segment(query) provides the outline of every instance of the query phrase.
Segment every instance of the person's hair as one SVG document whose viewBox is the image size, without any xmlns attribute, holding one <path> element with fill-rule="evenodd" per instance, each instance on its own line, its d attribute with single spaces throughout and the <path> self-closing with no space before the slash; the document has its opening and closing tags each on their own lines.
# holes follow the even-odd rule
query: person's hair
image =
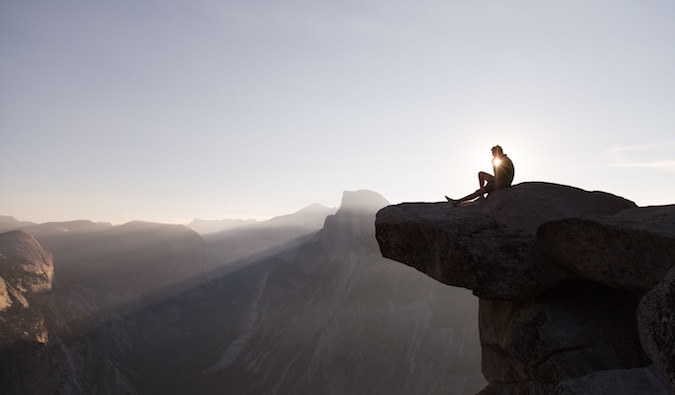
<svg viewBox="0 0 675 395">
<path fill-rule="evenodd" d="M 497 152 L 502 155 L 503 155 L 503 150 L 501 146 L 499 145 L 497 145 L 493 147 L 492 148 L 491 150 L 494 156 L 495 152 Z"/>
</svg>

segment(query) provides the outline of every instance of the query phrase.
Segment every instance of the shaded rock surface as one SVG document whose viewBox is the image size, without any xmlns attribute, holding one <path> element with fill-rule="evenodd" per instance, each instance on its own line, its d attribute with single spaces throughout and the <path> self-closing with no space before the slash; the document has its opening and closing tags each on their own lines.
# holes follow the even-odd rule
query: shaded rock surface
<svg viewBox="0 0 675 395">
<path fill-rule="evenodd" d="M 652 288 L 663 279 L 675 260 L 675 243 L 673 239 L 675 232 L 675 206 L 660 206 L 629 209 L 612 216 L 599 216 L 567 219 L 548 223 L 540 227 L 537 236 L 537 246 L 551 259 L 580 277 L 586 278 L 613 287 L 630 290 L 640 295 Z"/>
<path fill-rule="evenodd" d="M 646 352 L 654 362 L 656 368 L 669 380 L 671 384 L 675 385 L 675 269 L 673 267 L 662 282 L 644 296 L 641 301 L 638 312 L 638 318 L 641 340 Z"/>
<path fill-rule="evenodd" d="M 653 395 L 673 395 L 673 388 L 664 383 L 661 377 L 652 368 L 635 368 L 631 369 L 607 370 L 594 373 L 582 377 L 566 380 L 556 387 L 553 395 L 594 395 L 601 394 L 624 395 L 634 395 L 638 394 Z"/>
<path fill-rule="evenodd" d="M 484 375 L 491 384 L 480 394 L 542 394 L 549 393 L 582 394 L 581 385 L 601 388 L 609 375 L 593 375 L 602 371 L 632 372 L 634 388 L 650 388 L 657 393 L 673 383 L 673 275 L 666 276 L 675 262 L 675 206 L 638 208 L 631 201 L 603 192 L 589 192 L 566 186 L 544 183 L 526 183 L 496 192 L 486 200 L 455 206 L 444 203 L 410 203 L 387 207 L 377 214 L 376 235 L 383 255 L 413 267 L 444 283 L 469 288 L 480 298 L 479 314 Z M 657 373 L 647 375 L 645 368 L 653 362 Z M 638 324 L 638 304 L 645 293 L 641 304 Z"/>
</svg>

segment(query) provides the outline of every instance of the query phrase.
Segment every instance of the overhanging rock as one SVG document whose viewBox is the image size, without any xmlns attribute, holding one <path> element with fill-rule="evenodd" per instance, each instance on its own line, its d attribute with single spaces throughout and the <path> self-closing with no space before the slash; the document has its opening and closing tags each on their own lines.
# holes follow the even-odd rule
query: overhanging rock
<svg viewBox="0 0 675 395">
<path fill-rule="evenodd" d="M 447 203 L 407 203 L 386 207 L 378 212 L 376 222 L 376 235 L 383 256 L 411 266 L 444 283 L 471 289 L 475 295 L 488 300 L 521 300 L 530 298 L 557 282 L 575 276 L 570 270 L 545 257 L 535 246 L 536 233 L 541 224 L 564 219 L 587 216 L 608 216 L 636 206 L 632 201 L 604 192 L 590 192 L 568 186 L 539 182 L 530 182 L 497 191 L 485 200 L 454 206 Z"/>
</svg>

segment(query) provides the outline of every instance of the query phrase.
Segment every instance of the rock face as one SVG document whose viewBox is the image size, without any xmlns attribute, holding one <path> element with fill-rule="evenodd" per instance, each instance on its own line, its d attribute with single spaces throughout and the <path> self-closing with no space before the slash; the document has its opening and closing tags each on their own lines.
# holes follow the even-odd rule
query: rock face
<svg viewBox="0 0 675 395">
<path fill-rule="evenodd" d="M 7 346 L 17 342 L 23 342 L 29 344 L 48 344 L 49 336 L 44 317 L 40 310 L 32 305 L 34 297 L 38 294 L 51 290 L 54 270 L 52 257 L 33 237 L 21 231 L 11 231 L 0 234 L 0 354 Z M 2 364 L 2 355 L 0 355 L 0 365 Z"/>
<path fill-rule="evenodd" d="M 10 307 L 15 301 L 28 308 L 28 302 L 24 296 L 28 293 L 38 293 L 51 290 L 54 271 L 52 255 L 41 247 L 33 237 L 22 231 L 11 231 L 0 234 L 0 281 L 0 311 Z"/>
<path fill-rule="evenodd" d="M 38 292 L 51 290 L 53 276 L 54 272 L 52 255 L 41 247 L 35 239 L 26 233 L 21 231 L 11 231 L 0 234 L 0 252 L 5 258 L 18 264 L 17 269 L 27 274 L 21 278 L 21 286 L 33 292 Z"/>
<path fill-rule="evenodd" d="M 484 375 L 490 384 L 481 394 L 581 394 L 595 388 L 619 394 L 631 386 L 621 383 L 628 377 L 635 377 L 635 386 L 649 386 L 651 393 L 671 393 L 673 389 L 673 337 L 675 321 L 673 314 L 673 274 L 666 276 L 675 262 L 675 206 L 639 208 L 628 200 L 604 192 L 589 192 L 566 186 L 544 183 L 526 183 L 495 192 L 488 200 L 455 206 L 444 203 L 411 203 L 388 207 L 377 213 L 376 234 L 383 255 L 413 267 L 446 284 L 469 288 L 480 298 L 479 313 Z M 625 378 L 614 381 L 612 374 Z M 653 362 L 655 369 L 645 370 Z"/>
</svg>

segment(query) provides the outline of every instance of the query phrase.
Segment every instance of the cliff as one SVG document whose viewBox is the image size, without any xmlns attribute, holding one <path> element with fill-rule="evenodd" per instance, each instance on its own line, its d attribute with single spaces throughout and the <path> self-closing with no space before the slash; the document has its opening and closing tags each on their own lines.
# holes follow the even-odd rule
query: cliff
<svg viewBox="0 0 675 395">
<path fill-rule="evenodd" d="M 483 374 L 490 384 L 481 394 L 543 394 L 638 393 L 671 394 L 675 385 L 673 295 L 675 252 L 675 206 L 639 208 L 628 200 L 603 192 L 590 192 L 566 186 L 546 183 L 524 183 L 495 193 L 487 200 L 455 206 L 444 203 L 407 203 L 386 207 L 377 213 L 376 236 L 383 256 L 409 265 L 446 284 L 471 289 L 478 298 Z"/>
</svg>

